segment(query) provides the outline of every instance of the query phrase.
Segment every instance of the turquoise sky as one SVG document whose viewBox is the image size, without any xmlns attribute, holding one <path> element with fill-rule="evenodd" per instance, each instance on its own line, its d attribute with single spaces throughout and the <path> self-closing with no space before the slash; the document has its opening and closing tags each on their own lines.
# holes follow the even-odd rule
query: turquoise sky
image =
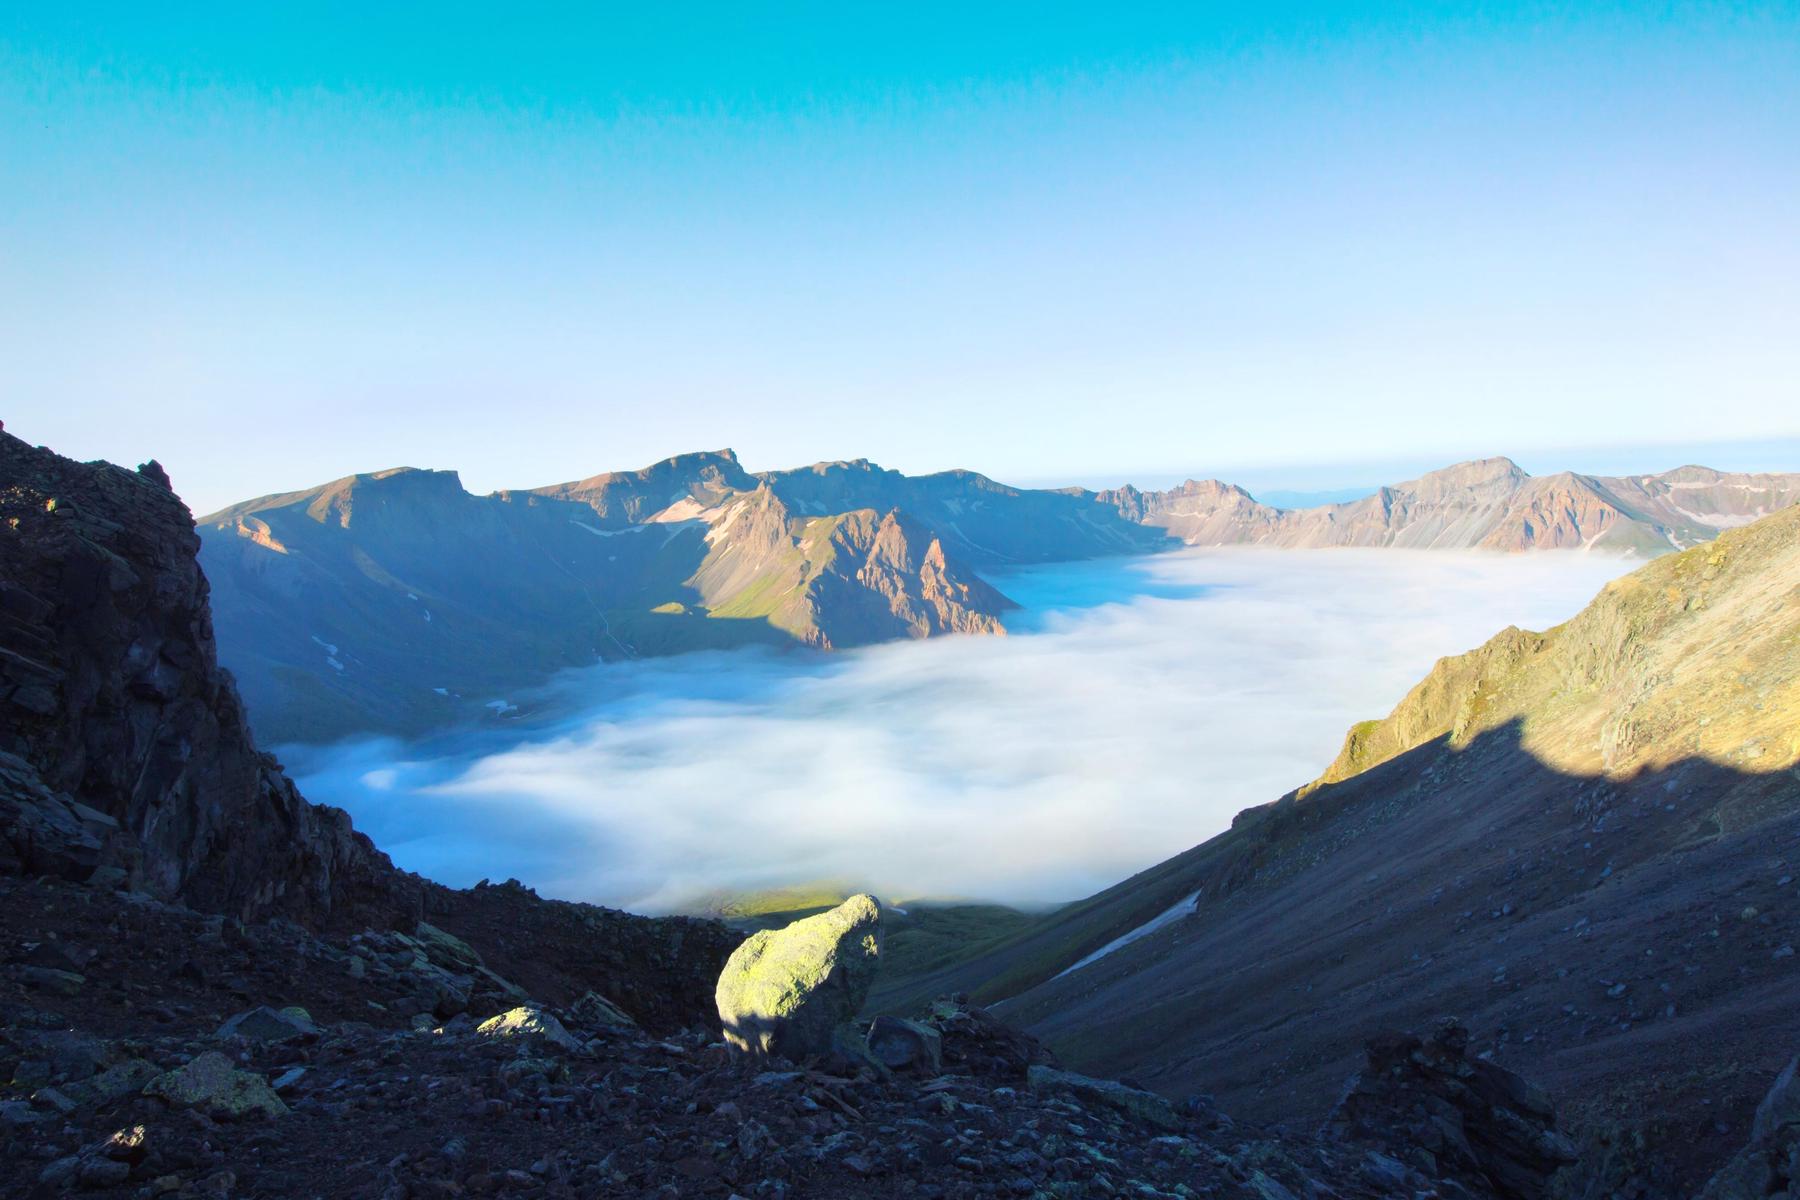
<svg viewBox="0 0 1800 1200">
<path fill-rule="evenodd" d="M 1562 447 L 1644 446 L 1642 467 L 1673 465 L 1696 443 L 1790 438 L 1800 427 L 1800 5 L 834 5 L 804 6 L 152 5 L 0 6 L 0 413 L 14 432 L 82 457 L 161 458 L 197 509 L 385 465 L 457 466 L 474 488 L 539 484 L 729 444 L 754 468 L 862 455 L 912 471 L 971 465 L 1004 478 L 1103 478 L 1509 453 L 1546 462 Z"/>
</svg>

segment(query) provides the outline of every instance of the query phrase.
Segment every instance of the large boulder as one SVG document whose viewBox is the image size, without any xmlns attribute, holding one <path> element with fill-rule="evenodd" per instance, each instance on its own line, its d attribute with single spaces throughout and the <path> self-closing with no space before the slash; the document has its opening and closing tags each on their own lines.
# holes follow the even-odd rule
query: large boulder
<svg viewBox="0 0 1800 1200">
<path fill-rule="evenodd" d="M 758 1059 L 775 1054 L 795 1061 L 833 1055 L 839 1027 L 857 1018 L 878 968 L 881 945 L 881 904 L 875 897 L 860 893 L 828 912 L 798 921 L 782 929 L 755 933 L 733 952 L 718 980 L 715 999 L 727 1044 Z"/>
</svg>

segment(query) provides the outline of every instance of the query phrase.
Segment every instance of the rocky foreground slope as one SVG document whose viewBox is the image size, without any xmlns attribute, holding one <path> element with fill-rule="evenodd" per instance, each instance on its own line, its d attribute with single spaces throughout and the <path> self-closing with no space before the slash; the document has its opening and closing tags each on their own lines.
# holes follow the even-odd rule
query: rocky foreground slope
<svg viewBox="0 0 1800 1200">
<path fill-rule="evenodd" d="M 1353 728 L 1338 759 L 1317 783 L 1237 818 L 1231 830 L 1114 888 L 1044 919 L 979 957 L 911 982 L 921 992 L 963 986 L 1043 1038 L 1078 1069 L 1130 1074 L 1171 1095 L 1205 1085 L 1230 1110 L 1258 1118 L 1322 1117 L 1333 1103 L 1360 1033 L 1383 1026 L 1416 1028 L 1438 1011 L 1457 1012 L 1480 1032 L 1476 1045 L 1564 1097 L 1568 1124 L 1586 1138 L 1595 1194 L 1687 1196 L 1744 1140 L 1769 1082 L 1800 1045 L 1800 512 L 1791 508 L 1612 582 L 1582 614 L 1545 634 L 1509 629 L 1473 653 L 1443 660 L 1386 718 Z"/>
<path fill-rule="evenodd" d="M 1340 1128 L 1316 1136 L 1236 1123 L 1199 1096 L 1178 1104 L 1132 1086 L 1067 1072 L 1034 1040 L 961 1001 L 943 1001 L 892 1038 L 870 1029 L 868 1063 L 747 1061 L 720 1042 L 716 1022 L 650 1028 L 590 993 L 551 1005 L 481 984 L 463 1000 L 445 995 L 483 966 L 474 948 L 434 927 L 321 938 L 286 922 L 251 927 L 134 895 L 54 881 L 0 877 L 0 1096 L 0 1196 L 108 1195 L 182 1198 L 488 1196 L 547 1197 L 1216 1197 L 1244 1200 L 1440 1196 L 1536 1198 L 1567 1156 L 1548 1099 L 1508 1072 L 1465 1057 L 1452 1029 L 1436 1036 L 1444 1046 L 1396 1073 L 1393 1043 L 1372 1044 L 1370 1068 L 1350 1090 Z"/>
</svg>

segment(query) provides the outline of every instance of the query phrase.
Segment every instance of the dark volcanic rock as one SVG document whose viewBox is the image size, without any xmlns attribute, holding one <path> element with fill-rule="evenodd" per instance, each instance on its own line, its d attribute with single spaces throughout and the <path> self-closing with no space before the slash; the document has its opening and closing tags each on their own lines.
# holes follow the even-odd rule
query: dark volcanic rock
<svg viewBox="0 0 1800 1200">
<path fill-rule="evenodd" d="M 1380 1034 L 1367 1042 L 1368 1067 L 1354 1079 L 1328 1121 L 1328 1129 L 1342 1140 L 1373 1146 L 1431 1178 L 1451 1179 L 1476 1192 L 1516 1200 L 1538 1200 L 1547 1195 L 1550 1177 L 1576 1157 L 1572 1146 L 1556 1129 L 1555 1109 L 1546 1095 L 1517 1075 L 1492 1063 L 1467 1058 L 1468 1031 L 1453 1021 L 1446 1021 L 1427 1039 L 1400 1033 Z"/>
<path fill-rule="evenodd" d="M 418 906 L 417 885 L 399 874 L 339 810 L 307 804 L 271 757 L 254 749 L 234 686 L 216 662 L 206 581 L 195 561 L 199 543 L 190 515 L 154 463 L 136 473 L 105 463 L 79 464 L 0 432 L 0 769 L 0 868 L 84 879 L 107 867 L 140 891 L 248 919 L 278 914 L 316 922 L 350 911 L 389 914 Z"/>
</svg>

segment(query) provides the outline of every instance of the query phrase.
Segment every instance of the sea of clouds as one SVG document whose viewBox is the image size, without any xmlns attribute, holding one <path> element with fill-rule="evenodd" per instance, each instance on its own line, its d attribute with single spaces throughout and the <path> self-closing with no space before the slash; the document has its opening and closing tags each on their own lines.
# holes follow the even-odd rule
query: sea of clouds
<svg viewBox="0 0 1800 1200">
<path fill-rule="evenodd" d="M 383 740 L 284 751 L 309 798 L 343 806 L 401 865 L 454 885 L 516 876 L 549 895 L 655 912 L 696 908 L 720 894 L 826 880 L 876 888 L 888 899 L 975 898 L 1026 904 L 1072 900 L 1218 833 L 1240 809 L 1272 800 L 1321 772 L 1352 722 L 1385 714 L 1438 657 L 1471 649 L 1508 624 L 1541 629 L 1571 616 L 1631 562 L 1563 552 L 1513 556 L 1395 551 L 1280 551 L 1236 549 L 1037 568 L 994 579 L 1023 606 L 1006 638 L 951 637 L 828 655 L 747 650 L 604 665 L 565 674 L 540 694 L 515 699 L 529 716 L 409 744 Z"/>
</svg>

